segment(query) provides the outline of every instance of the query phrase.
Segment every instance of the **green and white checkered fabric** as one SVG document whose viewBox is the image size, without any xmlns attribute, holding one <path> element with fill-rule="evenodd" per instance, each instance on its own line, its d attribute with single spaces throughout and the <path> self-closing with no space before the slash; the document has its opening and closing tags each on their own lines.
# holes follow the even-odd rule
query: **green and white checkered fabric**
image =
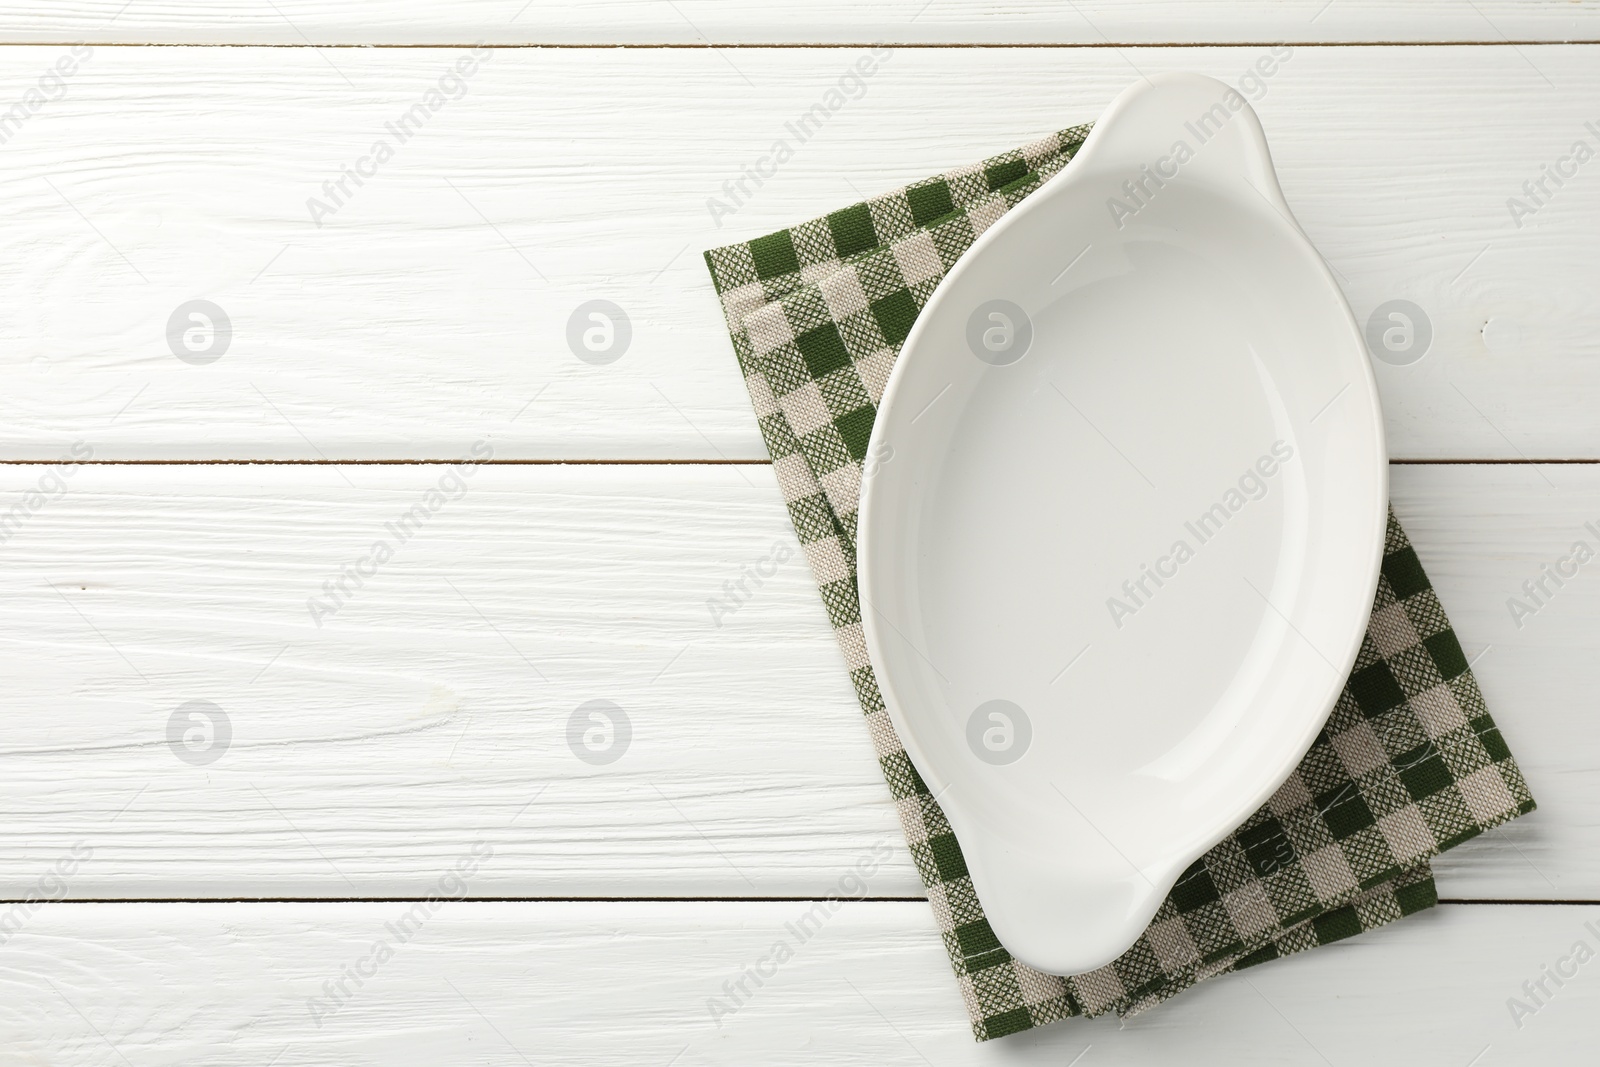
<svg viewBox="0 0 1600 1067">
<path fill-rule="evenodd" d="M 1437 903 L 1428 858 L 1535 807 L 1530 792 L 1488 712 L 1464 654 L 1407 538 L 1392 513 L 1373 613 L 1359 657 L 1329 721 L 1295 773 L 1262 809 L 1187 870 L 1139 941 L 1116 961 L 1092 973 L 1062 977 L 1043 974 L 1016 962 L 995 938 L 974 892 L 958 842 L 898 740 L 885 711 L 863 641 L 856 584 L 856 517 L 871 428 L 889 373 L 914 320 L 944 275 L 976 237 L 1068 163 L 1089 131 L 1081 126 L 773 234 L 706 253 L 737 356 L 795 528 L 812 566 L 979 1040 L 986 1040 L 1072 1016 L 1141 1011 L 1209 977 L 1358 934 Z"/>
</svg>

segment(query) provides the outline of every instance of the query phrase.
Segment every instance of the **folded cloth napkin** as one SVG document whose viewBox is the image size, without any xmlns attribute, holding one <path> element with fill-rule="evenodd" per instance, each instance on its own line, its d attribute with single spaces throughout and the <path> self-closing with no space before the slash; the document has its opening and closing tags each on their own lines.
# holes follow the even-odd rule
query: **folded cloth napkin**
<svg viewBox="0 0 1600 1067">
<path fill-rule="evenodd" d="M 1185 872 L 1139 941 L 1114 962 L 1090 973 L 1062 977 L 1041 973 L 1016 962 L 994 936 L 972 887 L 958 842 L 892 729 L 865 650 L 856 583 L 856 521 L 863 470 L 892 457 L 867 456 L 870 432 L 887 377 L 913 322 L 944 275 L 976 237 L 1069 163 L 1090 129 L 1083 125 L 752 241 L 710 250 L 705 256 L 787 507 L 816 577 L 979 1041 L 1078 1015 L 1134 1014 L 1204 979 L 1362 933 L 1438 902 L 1428 858 L 1535 807 L 1530 791 L 1486 708 L 1468 663 L 1411 545 L 1391 512 L 1374 610 L 1355 667 L 1323 731 L 1292 776 L 1257 813 Z"/>
</svg>

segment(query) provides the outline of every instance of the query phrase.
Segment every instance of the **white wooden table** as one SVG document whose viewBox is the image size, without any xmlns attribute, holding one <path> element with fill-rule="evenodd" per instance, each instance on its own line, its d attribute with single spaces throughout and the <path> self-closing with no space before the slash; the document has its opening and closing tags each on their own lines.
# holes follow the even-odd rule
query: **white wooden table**
<svg viewBox="0 0 1600 1067">
<path fill-rule="evenodd" d="M 0 1 L 0 639 L 5 673 L 0 782 L 0 1064 L 1063 1064 L 1546 1064 L 1594 1059 L 1600 962 L 1554 984 L 1577 941 L 1600 949 L 1600 562 L 1588 563 L 1521 619 L 1507 605 L 1580 540 L 1600 548 L 1600 160 L 1563 164 L 1576 140 L 1600 150 L 1600 12 L 1594 2 L 1270 0 L 782 2 L 427 0 Z M 1434 339 L 1420 362 L 1378 367 L 1393 455 L 1393 496 L 1542 809 L 1437 862 L 1443 906 L 1378 932 L 1200 988 L 1128 1024 L 1079 1021 L 975 1046 L 816 594 L 798 554 L 718 627 L 705 602 L 792 535 L 698 255 L 1090 117 L 1139 72 L 1190 68 L 1233 80 L 1278 41 L 1293 48 L 1257 102 L 1290 200 L 1363 318 L 1392 298 L 1424 308 Z M 875 40 L 897 46 L 880 72 L 729 218 L 706 207 Z M 867 888 L 736 1012 L 714 1020 L 706 1004 L 875 847 L 889 853 Z M 566 320 L 591 298 L 622 306 L 634 331 L 623 358 L 597 367 L 568 350 Z M 307 606 L 433 489 L 441 505 L 330 614 Z M 600 699 L 624 711 L 632 734 L 613 763 L 580 761 L 567 740 L 573 710 Z M 224 308 L 233 332 L 220 359 L 175 357 L 168 319 L 197 298 Z M 388 159 L 371 146 L 466 57 L 477 58 Z M 494 460 L 460 483 L 448 466 L 478 446 Z M 1536 1013 L 1514 1020 L 1507 1001 L 1544 979 Z"/>
</svg>

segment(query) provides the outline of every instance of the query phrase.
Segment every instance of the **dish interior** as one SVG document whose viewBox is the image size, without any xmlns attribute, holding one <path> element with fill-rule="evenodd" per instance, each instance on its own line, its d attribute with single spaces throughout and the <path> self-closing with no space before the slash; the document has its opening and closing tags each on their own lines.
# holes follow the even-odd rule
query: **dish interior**
<svg viewBox="0 0 1600 1067">
<path fill-rule="evenodd" d="M 951 818 L 996 931 L 1017 956 L 1046 968 L 1105 963 L 1135 937 L 1183 868 L 1262 803 L 1308 747 L 1347 675 L 1371 605 L 1386 505 L 1385 461 L 1374 391 L 1353 322 L 1315 254 L 1275 204 L 1249 184 L 1203 173 L 1168 183 L 1120 228 L 1108 224 L 1106 207 L 1127 167 L 1091 160 L 1083 173 L 969 254 L 923 313 L 886 395 L 873 441 L 894 451 L 868 485 L 862 532 L 863 616 L 881 687 L 910 754 Z M 996 299 L 1020 308 L 1033 334 L 1021 359 L 998 365 L 975 356 L 969 323 Z M 1022 917 L 1075 906 L 1113 933 L 1039 932 Z"/>
</svg>

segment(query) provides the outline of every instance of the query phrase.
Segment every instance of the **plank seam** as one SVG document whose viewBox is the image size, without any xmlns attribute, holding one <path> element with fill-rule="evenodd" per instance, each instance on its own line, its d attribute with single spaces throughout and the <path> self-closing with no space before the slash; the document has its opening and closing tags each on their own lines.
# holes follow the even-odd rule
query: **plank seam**
<svg viewBox="0 0 1600 1067">
<path fill-rule="evenodd" d="M 0 47 L 64 48 L 82 44 L 94 48 L 204 48 L 388 50 L 485 48 L 499 50 L 538 49 L 569 50 L 823 50 L 866 49 L 875 45 L 901 49 L 1099 49 L 1165 49 L 1258 48 L 1267 43 L 1296 48 L 1377 48 L 1476 47 L 1509 48 L 1591 46 L 1600 44 L 1600 38 L 1484 40 L 1466 39 L 1445 40 L 1233 41 L 1145 42 L 913 42 L 891 41 L 794 42 L 642 42 L 620 43 L 561 42 L 481 43 L 477 41 L 448 41 L 432 43 L 357 43 L 229 42 L 0 40 Z"/>
<path fill-rule="evenodd" d="M 408 904 L 433 899 L 425 896 L 353 897 L 282 897 L 237 896 L 233 897 L 130 897 L 64 898 L 47 903 L 69 905 L 129 904 L 236 904 L 245 903 L 336 904 Z M 833 897 L 803 896 L 718 896 L 696 897 L 666 896 L 491 896 L 450 898 L 453 903 L 807 903 L 825 902 Z M 1529 898 L 1441 898 L 1438 904 L 1452 906 L 1586 906 L 1600 904 L 1600 899 L 1570 898 L 1551 899 Z M 925 903 L 928 898 L 920 896 L 850 897 L 852 903 Z M 40 903 L 22 898 L 0 898 L 0 907 L 26 903 Z"/>
<path fill-rule="evenodd" d="M 303 466 L 326 467 L 371 466 L 455 466 L 461 461 L 457 458 L 447 459 L 426 458 L 418 459 L 393 458 L 350 460 L 291 459 L 126 459 L 76 461 L 73 466 L 110 467 L 183 466 Z M 771 466 L 771 459 L 739 459 L 717 458 L 689 459 L 532 459 L 499 458 L 477 461 L 477 466 Z M 1576 465 L 1600 465 L 1600 457 L 1588 458 L 1403 458 L 1388 460 L 1390 466 L 1445 466 L 1468 465 L 1499 466 Z M 60 459 L 0 459 L 0 467 L 59 466 Z"/>
</svg>

